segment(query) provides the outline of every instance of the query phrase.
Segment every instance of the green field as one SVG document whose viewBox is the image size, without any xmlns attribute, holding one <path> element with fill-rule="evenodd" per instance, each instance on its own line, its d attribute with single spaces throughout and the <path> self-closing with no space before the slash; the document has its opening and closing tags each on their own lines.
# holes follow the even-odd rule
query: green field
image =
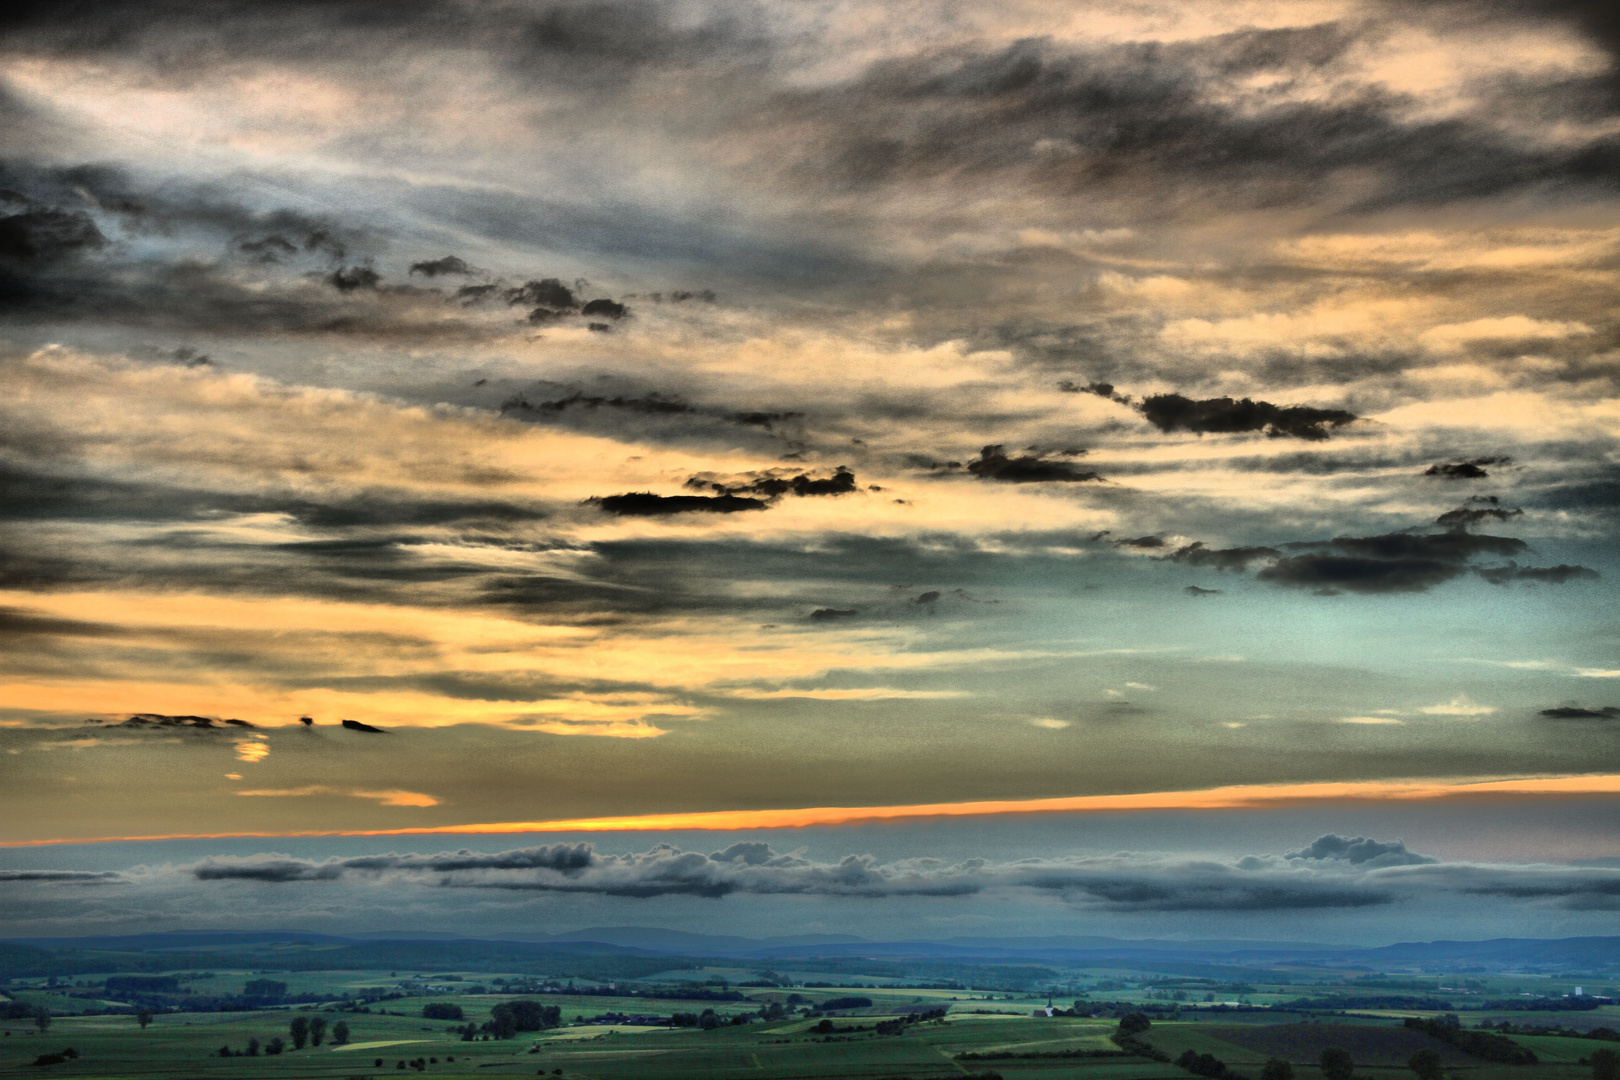
<svg viewBox="0 0 1620 1080">
<path fill-rule="evenodd" d="M 355 1013 L 324 1009 L 161 1014 L 144 1030 L 127 1014 L 56 1017 L 43 1035 L 23 1021 L 11 1021 L 0 1043 L 0 1077 L 137 1078 L 276 1080 L 394 1076 L 419 1072 L 445 1078 L 558 1075 L 564 1078 L 810 1080 L 814 1078 L 949 1078 L 992 1071 L 1009 1080 L 1186 1080 L 1191 1075 L 1175 1066 L 1138 1057 L 1058 1055 L 1113 1053 L 1114 1020 L 1035 1017 L 1007 1002 L 1003 1016 L 972 1012 L 990 1007 L 981 1000 L 956 1001 L 945 1020 L 908 1025 L 901 1035 L 879 1035 L 870 1028 L 900 1007 L 934 995 L 863 990 L 875 1004 L 834 1018 L 834 1033 L 819 1033 L 815 1016 L 724 1026 L 714 1029 L 612 1026 L 575 1023 L 574 1018 L 611 1012 L 694 1011 L 716 1003 L 554 994 L 533 998 L 562 1008 L 563 1026 L 503 1040 L 464 1041 L 448 1021 L 424 1020 L 420 1010 L 433 1001 L 460 1004 L 468 1021 L 481 1023 L 506 995 L 433 994 L 380 1004 L 391 1010 Z M 1268 1057 L 1294 1061 L 1297 1080 L 1321 1080 L 1315 1064 L 1325 1045 L 1346 1047 L 1366 1080 L 1411 1080 L 1404 1063 L 1416 1049 L 1435 1048 L 1456 1080 L 1584 1080 L 1592 1070 L 1575 1062 L 1608 1043 L 1538 1035 L 1519 1039 L 1543 1060 L 1536 1066 L 1508 1067 L 1483 1063 L 1393 1021 L 1336 1019 L 1329 1022 L 1257 1023 L 1155 1022 L 1146 1041 L 1174 1058 L 1185 1050 L 1212 1054 L 1251 1080 Z M 287 1035 L 290 1019 L 298 1014 L 348 1022 L 351 1042 L 268 1055 L 221 1057 L 218 1050 Z M 303 992 L 381 985 L 377 973 L 325 973 L 299 982 Z M 722 1014 L 757 1009 L 787 993 L 762 990 L 746 1001 L 723 1003 Z M 35 1066 L 35 1057 L 70 1047 L 79 1057 L 59 1064 Z"/>
</svg>

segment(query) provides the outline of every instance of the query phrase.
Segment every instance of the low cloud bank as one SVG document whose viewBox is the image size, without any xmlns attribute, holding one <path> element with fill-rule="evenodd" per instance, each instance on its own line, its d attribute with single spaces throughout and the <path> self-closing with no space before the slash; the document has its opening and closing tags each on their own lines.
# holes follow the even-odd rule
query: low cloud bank
<svg viewBox="0 0 1620 1080">
<path fill-rule="evenodd" d="M 640 853 L 605 854 L 589 843 L 559 843 L 492 852 L 389 853 L 314 861 L 275 853 L 211 857 L 195 863 L 99 874 L 41 870 L 0 874 L 0 881 L 189 891 L 232 883 L 294 889 L 332 886 L 383 887 L 407 897 L 413 890 L 470 890 L 494 893 L 577 894 L 630 898 L 760 896 L 777 895 L 848 898 L 947 898 L 1020 892 L 1051 896 L 1076 907 L 1116 912 L 1267 911 L 1362 908 L 1394 904 L 1425 895 L 1452 893 L 1581 909 L 1620 909 L 1620 868 L 1450 863 L 1410 850 L 1404 842 L 1329 833 L 1294 851 L 1231 860 L 1136 852 L 996 862 L 982 857 L 950 862 L 926 857 L 883 862 L 871 855 L 853 854 L 828 862 L 774 849 L 765 842 L 744 841 L 707 853 L 660 844 Z"/>
</svg>

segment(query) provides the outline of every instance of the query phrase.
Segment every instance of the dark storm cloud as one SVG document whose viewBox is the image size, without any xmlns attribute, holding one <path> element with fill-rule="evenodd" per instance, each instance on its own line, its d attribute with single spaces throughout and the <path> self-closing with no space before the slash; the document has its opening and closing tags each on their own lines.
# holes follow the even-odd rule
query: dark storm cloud
<svg viewBox="0 0 1620 1080">
<path fill-rule="evenodd" d="M 1552 567 L 1542 568 L 1510 566 L 1504 567 L 1486 567 L 1476 570 L 1480 577 L 1494 585 L 1503 585 L 1513 582 L 1525 582 L 1549 584 L 1563 584 L 1571 581 L 1596 580 L 1602 576 L 1596 571 L 1579 565 L 1562 564 Z"/>
<path fill-rule="evenodd" d="M 983 479 L 1011 483 L 1072 482 L 1100 481 L 1104 478 L 1094 471 L 1080 470 L 1068 461 L 1052 460 L 1036 454 L 1009 456 L 1002 444 L 983 446 L 979 458 L 966 464 L 968 472 Z"/>
<path fill-rule="evenodd" d="M 812 611 L 809 617 L 814 621 L 830 621 L 854 617 L 859 614 L 858 609 L 819 608 Z"/>
<path fill-rule="evenodd" d="M 1312 440 L 1328 439 L 1328 428 L 1339 428 L 1358 419 L 1354 414 L 1343 410 L 1314 408 L 1303 406 L 1282 406 L 1246 398 L 1235 400 L 1228 397 L 1199 400 L 1190 399 L 1178 394 L 1163 394 L 1145 398 L 1140 407 L 1145 417 L 1160 430 L 1167 433 L 1182 430 L 1198 433 L 1235 433 L 1261 431 L 1272 437 L 1288 436 Z"/>
<path fill-rule="evenodd" d="M 1591 708 L 1576 706 L 1559 706 L 1539 711 L 1540 716 L 1557 719 L 1609 719 L 1620 718 L 1620 707 L 1610 706 Z"/>
</svg>

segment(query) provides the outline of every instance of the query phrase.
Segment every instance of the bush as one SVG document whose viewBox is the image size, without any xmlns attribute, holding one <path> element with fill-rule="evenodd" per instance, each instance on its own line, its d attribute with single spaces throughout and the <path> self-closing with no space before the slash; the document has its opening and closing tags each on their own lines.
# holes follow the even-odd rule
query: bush
<svg viewBox="0 0 1620 1080">
<path fill-rule="evenodd" d="M 464 1020 L 464 1011 L 461 1006 L 449 1003 L 430 1003 L 423 1006 L 422 1015 L 425 1019 L 444 1020 Z"/>
<path fill-rule="evenodd" d="M 1443 1070 L 1440 1058 L 1437 1052 L 1432 1049 L 1425 1048 L 1414 1053 L 1409 1060 L 1408 1064 L 1410 1069 L 1415 1073 L 1419 1080 L 1442 1080 Z"/>
<path fill-rule="evenodd" d="M 1281 1058 L 1271 1058 L 1263 1066 L 1260 1075 L 1260 1080 L 1293 1080 L 1294 1074 L 1291 1063 Z"/>
<path fill-rule="evenodd" d="M 1337 1047 L 1328 1047 L 1321 1052 L 1320 1069 L 1325 1080 L 1353 1080 L 1354 1070 L 1353 1060 L 1348 1051 Z"/>
</svg>

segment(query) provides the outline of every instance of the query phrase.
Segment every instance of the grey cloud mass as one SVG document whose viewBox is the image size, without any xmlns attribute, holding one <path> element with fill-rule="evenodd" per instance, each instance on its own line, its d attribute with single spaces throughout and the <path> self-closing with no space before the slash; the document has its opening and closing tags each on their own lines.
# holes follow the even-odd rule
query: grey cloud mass
<svg viewBox="0 0 1620 1080">
<path fill-rule="evenodd" d="M 1444 861 L 1410 851 L 1403 842 L 1328 834 L 1284 856 L 1252 856 L 1231 860 L 1148 853 L 1015 860 L 911 858 L 885 862 L 864 854 L 823 862 L 750 840 L 704 854 L 663 843 L 628 855 L 603 854 L 587 843 L 562 843 L 487 853 L 463 850 L 424 854 L 390 854 L 310 860 L 270 854 L 212 857 L 190 865 L 140 867 L 124 872 L 18 871 L 0 881 L 97 882 L 143 889 L 185 889 L 185 879 L 206 885 L 236 883 L 322 889 L 378 882 L 402 890 L 595 895 L 645 900 L 682 897 L 804 896 L 873 901 L 1029 893 L 1049 895 L 1075 907 L 1120 912 L 1244 912 L 1355 909 L 1399 904 L 1420 897 L 1450 893 L 1559 904 L 1577 909 L 1620 904 L 1620 871 L 1538 865 L 1498 866 Z"/>
</svg>

